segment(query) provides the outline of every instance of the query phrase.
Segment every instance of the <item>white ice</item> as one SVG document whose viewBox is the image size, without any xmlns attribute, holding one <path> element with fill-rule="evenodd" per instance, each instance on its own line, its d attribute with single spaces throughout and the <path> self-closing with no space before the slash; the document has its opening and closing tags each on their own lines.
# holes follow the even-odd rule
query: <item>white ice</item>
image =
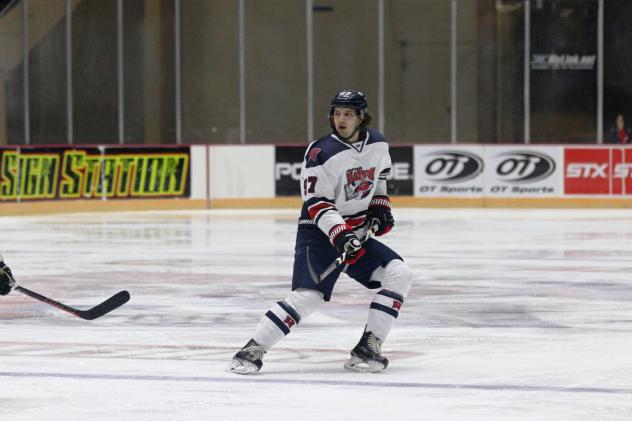
<svg viewBox="0 0 632 421">
<path fill-rule="evenodd" d="M 331 301 L 307 319 L 266 356 L 261 374 L 242 376 L 224 372 L 234 352 L 250 338 L 258 319 L 275 302 L 289 293 L 297 210 L 249 210 L 102 213 L 0 218 L 0 250 L 21 285 L 79 309 L 90 307 L 125 288 L 133 295 L 129 303 L 99 319 L 87 322 L 15 292 L 0 299 L 0 421 L 36 420 L 146 421 L 171 420 L 327 420 L 632 420 L 632 210 L 396 209 L 397 227 L 382 240 L 399 252 L 413 269 L 416 281 L 383 348 L 391 363 L 385 372 L 374 374 L 349 373 L 341 367 L 363 331 L 371 293 L 343 275 Z"/>
</svg>

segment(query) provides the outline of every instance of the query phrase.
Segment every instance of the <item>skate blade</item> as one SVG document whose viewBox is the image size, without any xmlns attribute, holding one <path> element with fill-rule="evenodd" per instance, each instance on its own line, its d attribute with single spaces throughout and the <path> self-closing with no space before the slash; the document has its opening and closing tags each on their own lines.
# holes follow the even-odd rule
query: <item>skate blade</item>
<svg viewBox="0 0 632 421">
<path fill-rule="evenodd" d="M 354 356 L 349 359 L 344 365 L 344 368 L 350 371 L 359 372 L 377 372 L 382 371 L 386 368 L 384 364 L 376 361 L 365 361 L 359 358 Z"/>
<path fill-rule="evenodd" d="M 259 369 L 256 365 L 250 362 L 246 361 L 237 361 L 233 360 L 231 366 L 224 371 L 237 374 L 246 375 L 257 373 Z"/>
</svg>

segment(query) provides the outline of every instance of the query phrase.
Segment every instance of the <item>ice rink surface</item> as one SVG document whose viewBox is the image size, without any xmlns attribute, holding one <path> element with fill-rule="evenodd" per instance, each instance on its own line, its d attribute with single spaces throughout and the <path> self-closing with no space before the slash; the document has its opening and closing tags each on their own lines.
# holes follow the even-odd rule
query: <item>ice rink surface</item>
<svg viewBox="0 0 632 421">
<path fill-rule="evenodd" d="M 83 310 L 126 288 L 133 296 L 128 304 L 95 321 L 83 321 L 16 292 L 0 299 L 0 420 L 88 420 L 92 421 L 225 420 L 433 420 L 632 420 L 632 210 L 396 209 L 396 228 L 383 239 L 404 257 L 415 273 L 415 282 L 383 350 L 392 363 L 384 373 L 371 374 L 346 372 L 342 365 L 363 331 L 371 293 L 343 275 L 336 286 L 332 301 L 306 320 L 266 356 L 261 374 L 241 376 L 224 372 L 234 352 L 249 339 L 258 320 L 273 302 L 286 298 L 289 291 L 297 210 L 250 211 L 246 210 L 69 214 L 31 217 L 0 217 L 1 252 L 21 285 Z"/>
</svg>

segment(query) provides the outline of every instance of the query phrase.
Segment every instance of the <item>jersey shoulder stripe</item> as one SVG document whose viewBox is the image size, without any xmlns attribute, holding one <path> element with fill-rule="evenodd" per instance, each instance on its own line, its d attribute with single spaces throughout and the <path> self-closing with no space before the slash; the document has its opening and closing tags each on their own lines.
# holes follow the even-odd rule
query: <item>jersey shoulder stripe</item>
<svg viewBox="0 0 632 421">
<path fill-rule="evenodd" d="M 322 165 L 332 157 L 341 152 L 348 150 L 349 146 L 338 140 L 330 134 L 315 141 L 310 144 L 307 149 L 304 157 L 304 161 L 306 168 L 316 167 Z"/>
</svg>

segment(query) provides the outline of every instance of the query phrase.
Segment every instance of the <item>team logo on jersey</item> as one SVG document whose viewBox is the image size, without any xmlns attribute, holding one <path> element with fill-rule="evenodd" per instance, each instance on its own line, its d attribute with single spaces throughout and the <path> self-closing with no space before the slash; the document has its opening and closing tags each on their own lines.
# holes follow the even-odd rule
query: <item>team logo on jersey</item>
<svg viewBox="0 0 632 421">
<path fill-rule="evenodd" d="M 316 162 L 317 160 L 318 155 L 321 151 L 321 149 L 315 147 L 310 150 L 308 156 L 308 162 L 311 161 L 312 161 Z"/>
<path fill-rule="evenodd" d="M 361 200 L 368 196 L 372 190 L 375 183 L 375 167 L 366 170 L 360 167 L 348 170 L 347 169 L 346 176 L 347 183 L 344 187 L 346 200 L 353 200 L 351 199 Z"/>
</svg>

